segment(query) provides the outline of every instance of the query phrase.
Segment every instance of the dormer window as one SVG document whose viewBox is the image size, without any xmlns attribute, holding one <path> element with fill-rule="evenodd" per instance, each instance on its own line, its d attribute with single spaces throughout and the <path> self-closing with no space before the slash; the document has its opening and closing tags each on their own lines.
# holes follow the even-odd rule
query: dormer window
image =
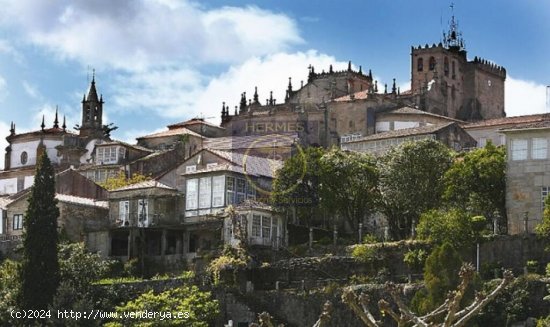
<svg viewBox="0 0 550 327">
<path fill-rule="evenodd" d="M 207 169 L 210 169 L 215 167 L 219 164 L 217 163 L 208 163 L 206 166 Z"/>
<path fill-rule="evenodd" d="M 197 166 L 195 165 L 188 165 L 190 166 L 186 166 L 186 173 L 191 173 L 196 171 L 197 169 L 196 170 Z"/>
<path fill-rule="evenodd" d="M 98 147 L 96 150 L 96 164 L 117 164 L 119 156 L 123 159 L 125 153 L 125 149 L 121 147 L 120 151 L 118 146 L 107 146 L 103 147 Z"/>
</svg>

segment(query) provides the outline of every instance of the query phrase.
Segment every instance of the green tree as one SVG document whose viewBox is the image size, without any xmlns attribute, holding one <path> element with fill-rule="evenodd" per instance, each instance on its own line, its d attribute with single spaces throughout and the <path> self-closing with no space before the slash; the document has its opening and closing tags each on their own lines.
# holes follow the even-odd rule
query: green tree
<svg viewBox="0 0 550 327">
<path fill-rule="evenodd" d="M 85 248 L 84 243 L 67 243 L 59 245 L 59 257 L 61 281 L 51 308 L 61 310 L 72 310 L 82 312 L 91 309 L 112 309 L 102 303 L 107 300 L 101 295 L 95 293 L 101 289 L 91 287 L 93 283 L 106 276 L 112 263 L 111 261 L 104 260 L 97 254 L 89 253 Z M 89 320 L 78 321 L 68 319 L 58 320 L 54 314 L 52 318 L 53 325 L 74 326 L 94 326 L 98 325 L 99 321 Z"/>
<path fill-rule="evenodd" d="M 381 197 L 379 203 L 380 211 L 385 214 L 388 219 L 390 234 L 395 239 L 404 239 L 410 235 L 412 225 L 417 223 L 421 214 L 427 211 L 441 206 L 444 189 L 443 176 L 452 163 L 452 155 L 450 149 L 438 141 L 428 139 L 414 142 L 407 142 L 388 151 L 379 161 L 379 188 Z"/>
<path fill-rule="evenodd" d="M 21 270 L 21 307 L 25 309 L 46 309 L 51 304 L 59 283 L 60 276 L 57 248 L 58 239 L 57 222 L 59 215 L 55 193 L 55 175 L 54 170 L 48 157 L 45 152 L 38 159 L 34 183 L 31 189 L 24 221 L 23 248 L 23 254 Z"/>
<path fill-rule="evenodd" d="M 546 197 L 545 201 L 544 202 L 545 205 L 543 213 L 542 222 L 535 227 L 535 230 L 537 234 L 541 237 L 545 238 L 550 241 L 550 197 Z"/>
<path fill-rule="evenodd" d="M 126 312 L 135 312 L 144 311 L 153 312 L 176 313 L 181 312 L 184 316 L 178 319 L 167 319 L 161 320 L 158 316 L 152 319 L 119 319 L 105 325 L 110 327 L 127 326 L 138 326 L 142 327 L 151 326 L 175 326 L 204 327 L 213 326 L 214 321 L 219 313 L 219 306 L 218 301 L 211 298 L 210 292 L 204 292 L 199 290 L 197 286 L 192 286 L 186 285 L 163 292 L 159 294 L 155 294 L 151 291 L 142 294 L 137 298 L 121 306 L 116 307 L 116 311 L 121 315 Z"/>
<path fill-rule="evenodd" d="M 319 191 L 320 169 L 320 160 L 325 151 L 321 148 L 313 147 L 309 147 L 298 152 L 290 158 L 286 160 L 282 168 L 278 170 L 272 187 L 271 200 L 275 208 L 279 211 L 291 216 L 295 216 L 303 224 L 310 225 L 312 217 L 318 216 L 319 210 Z"/>
<path fill-rule="evenodd" d="M 108 190 L 112 190 L 126 186 L 146 181 L 152 179 L 148 176 L 142 175 L 138 173 L 134 173 L 130 178 L 127 178 L 124 172 L 120 171 L 116 177 L 111 177 L 107 179 L 104 183 L 99 183 L 99 185 Z"/>
<path fill-rule="evenodd" d="M 11 311 L 17 309 L 17 302 L 20 286 L 19 271 L 21 266 L 17 262 L 10 260 L 4 260 L 0 265 L 0 325 L 11 326 L 16 326 L 21 323 L 9 315 Z"/>
<path fill-rule="evenodd" d="M 480 230 L 484 227 L 486 221 L 483 216 L 470 217 L 467 213 L 455 208 L 456 209 L 445 210 L 437 209 L 431 210 L 421 215 L 417 231 L 418 238 L 429 241 L 438 245 L 445 243 L 451 244 L 454 248 L 462 251 L 470 248 L 477 241 L 480 234 Z"/>
<path fill-rule="evenodd" d="M 460 280 L 459 273 L 462 263 L 459 255 L 452 245 L 446 243 L 435 248 L 426 260 L 424 271 L 424 277 L 425 289 L 418 291 L 412 300 L 411 305 L 418 313 L 422 314 L 427 313 L 433 310 L 439 305 L 444 302 L 449 291 L 457 288 Z"/>
<path fill-rule="evenodd" d="M 372 213 L 375 205 L 378 193 L 377 186 L 378 178 L 374 158 L 366 154 L 354 152 L 345 152 L 337 148 L 334 148 L 324 154 L 320 159 L 320 203 L 329 213 L 340 216 L 348 226 L 353 230 L 357 230 L 359 223 L 367 216 Z"/>
<path fill-rule="evenodd" d="M 486 146 L 466 153 L 457 157 L 450 169 L 445 173 L 445 186 L 444 199 L 452 206 L 457 207 L 472 215 L 482 215 L 486 217 L 493 217 L 497 212 L 499 219 L 498 223 L 501 231 L 505 233 L 507 226 L 505 200 L 506 153 L 504 147 L 496 147 L 489 141 Z"/>
</svg>

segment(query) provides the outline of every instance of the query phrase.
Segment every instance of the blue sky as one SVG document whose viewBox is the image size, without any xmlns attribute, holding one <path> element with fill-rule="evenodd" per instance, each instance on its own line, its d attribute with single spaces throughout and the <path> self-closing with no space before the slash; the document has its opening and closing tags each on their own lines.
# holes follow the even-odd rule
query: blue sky
<svg viewBox="0 0 550 327">
<path fill-rule="evenodd" d="M 10 122 L 15 121 L 19 132 L 38 128 L 42 114 L 51 125 L 56 104 L 67 117 L 69 127 L 80 123 L 80 101 L 87 88 L 91 69 L 95 68 L 98 88 L 105 100 L 106 119 L 120 127 L 113 137 L 131 142 L 136 136 L 163 129 L 168 124 L 200 115 L 218 121 L 222 100 L 232 107 L 238 104 L 240 93 L 246 90 L 249 95 L 257 84 L 261 98 L 267 98 L 271 89 L 281 101 L 290 75 L 296 88 L 307 77 L 307 65 L 313 64 L 319 72 L 330 64 L 344 68 L 348 60 L 366 70 L 370 68 L 380 84 L 396 78 L 403 91 L 408 87 L 410 75 L 410 45 L 438 43 L 451 15 L 450 2 L 438 0 L 406 0 L 308 1 L 266 0 L 258 2 L 230 1 L 137 0 L 133 1 L 89 0 L 16 1 L 0 0 L 3 12 L 0 22 L 0 132 L 7 136 Z M 464 1 L 455 1 L 454 11 L 465 39 L 469 57 L 480 56 L 507 68 L 506 111 L 510 115 L 544 112 L 545 86 L 550 84 L 550 1 L 530 0 L 515 1 L 505 0 Z M 2 135 L 0 146 L 6 146 Z"/>
</svg>

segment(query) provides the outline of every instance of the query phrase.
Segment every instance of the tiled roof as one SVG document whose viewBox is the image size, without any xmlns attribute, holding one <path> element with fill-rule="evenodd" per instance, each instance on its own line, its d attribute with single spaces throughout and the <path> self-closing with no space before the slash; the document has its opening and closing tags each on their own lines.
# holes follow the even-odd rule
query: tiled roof
<svg viewBox="0 0 550 327">
<path fill-rule="evenodd" d="M 179 127 L 175 128 L 169 129 L 168 130 L 143 136 L 136 138 L 138 140 L 143 139 L 147 139 L 165 137 L 179 135 L 190 135 L 198 137 L 202 136 L 197 133 L 192 131 L 184 127 Z"/>
<path fill-rule="evenodd" d="M 515 124 L 514 126 L 506 127 L 498 130 L 501 131 L 511 131 L 520 130 L 541 129 L 549 129 L 550 127 L 550 119 L 546 120 L 529 123 L 521 124 Z"/>
<path fill-rule="evenodd" d="M 175 189 L 171 187 L 159 182 L 155 180 L 148 180 L 146 181 L 141 182 L 134 184 L 133 184 L 112 190 L 111 192 L 125 191 L 129 190 L 133 190 L 151 188 L 157 188 L 171 190 L 175 190 Z"/>
<path fill-rule="evenodd" d="M 61 134 L 78 135 L 78 134 L 72 131 L 68 130 L 64 130 L 61 128 L 47 128 L 43 130 L 38 130 L 17 134 L 17 133 L 12 137 L 17 137 L 29 135 L 34 135 L 53 134 Z"/>
<path fill-rule="evenodd" d="M 13 202 L 13 200 L 6 196 L 2 196 L 1 198 L 0 196 L 0 209 L 1 209 L 5 210 L 8 205 L 12 202 Z"/>
<path fill-rule="evenodd" d="M 290 147 L 297 140 L 298 136 L 295 132 L 292 134 L 272 134 L 266 135 L 234 136 L 215 138 L 206 139 L 204 143 L 204 147 L 209 149 L 220 150 L 246 149 L 251 148 L 286 147 Z"/>
<path fill-rule="evenodd" d="M 494 119 L 489 119 L 471 123 L 464 125 L 465 129 L 477 128 L 482 127 L 501 126 L 505 125 L 522 124 L 538 122 L 546 120 L 550 120 L 550 114 L 539 114 L 519 116 L 498 118 Z"/>
<path fill-rule="evenodd" d="M 208 172 L 217 171 L 231 171 L 252 176 L 262 176 L 274 178 L 275 172 L 282 167 L 283 163 L 282 161 L 261 157 L 246 155 L 240 153 L 215 150 L 204 150 L 212 153 L 229 162 L 227 163 L 223 163 L 211 166 L 207 168 L 199 169 L 193 172 L 185 173 L 183 175 L 191 175 Z"/>
<path fill-rule="evenodd" d="M 354 140 L 346 143 L 353 143 L 367 141 L 379 140 L 384 139 L 405 137 L 419 135 L 428 134 L 432 134 L 453 124 L 457 124 L 454 122 L 450 122 L 442 124 L 437 124 L 426 126 L 418 127 L 403 129 L 395 130 L 379 133 L 374 134 L 360 138 Z"/>
<path fill-rule="evenodd" d="M 444 119 L 450 121 L 452 121 L 464 123 L 464 121 L 432 113 L 431 113 L 417 109 L 406 106 L 400 108 L 388 111 L 387 113 L 400 114 L 422 115 L 425 115 L 439 118 Z"/>
<path fill-rule="evenodd" d="M 100 201 L 93 199 L 75 196 L 57 193 L 56 195 L 56 199 L 60 202 L 76 204 L 90 206 L 98 207 L 106 209 L 108 209 L 108 201 Z"/>
<path fill-rule="evenodd" d="M 211 123 L 202 119 L 198 118 L 194 118 L 189 120 L 166 126 L 170 129 L 182 127 L 191 125 L 202 124 L 210 126 L 216 128 L 220 129 L 224 129 L 224 128 Z"/>
<path fill-rule="evenodd" d="M 140 151 L 149 152 L 153 152 L 155 151 L 138 145 L 136 145 L 130 144 L 122 141 L 116 140 L 111 140 L 113 141 L 105 142 L 104 142 L 100 144 L 96 144 L 96 147 L 99 146 L 121 145 L 125 145 L 124 146 L 133 148 Z"/>
<path fill-rule="evenodd" d="M 367 99 L 368 97 L 368 90 L 364 90 L 351 94 L 353 95 L 347 95 L 336 98 L 331 101 L 339 102 L 343 102 L 347 101 L 358 100 Z"/>
</svg>

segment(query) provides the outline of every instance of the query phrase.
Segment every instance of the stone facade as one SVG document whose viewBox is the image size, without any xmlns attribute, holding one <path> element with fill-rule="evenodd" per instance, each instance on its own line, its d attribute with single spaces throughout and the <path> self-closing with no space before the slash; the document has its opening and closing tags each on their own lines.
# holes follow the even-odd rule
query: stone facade
<svg viewBox="0 0 550 327">
<path fill-rule="evenodd" d="M 508 234 L 516 234 L 526 232 L 533 232 L 536 225 L 540 223 L 543 214 L 545 197 L 550 193 L 550 165 L 548 153 L 548 141 L 550 137 L 550 125 L 548 121 L 543 123 L 522 125 L 502 130 L 506 137 L 507 155 L 506 186 L 506 207 L 508 219 Z"/>
</svg>

